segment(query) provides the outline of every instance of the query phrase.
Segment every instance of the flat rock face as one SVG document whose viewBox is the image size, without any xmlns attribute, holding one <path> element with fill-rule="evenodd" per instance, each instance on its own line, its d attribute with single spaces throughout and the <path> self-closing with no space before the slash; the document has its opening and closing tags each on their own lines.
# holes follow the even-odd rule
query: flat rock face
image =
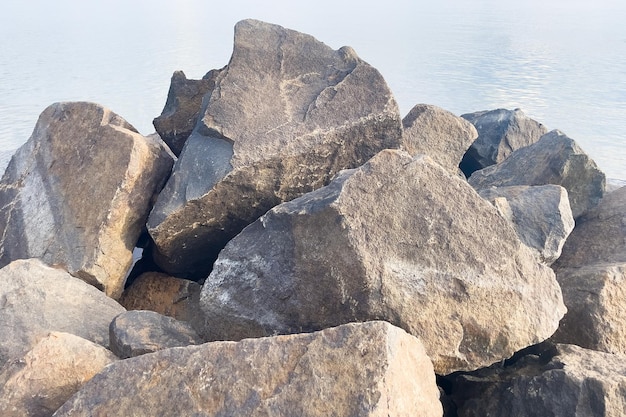
<svg viewBox="0 0 626 417">
<path fill-rule="evenodd" d="M 325 185 L 339 170 L 359 166 L 381 149 L 400 147 L 402 133 L 401 120 L 396 102 L 381 75 L 372 67 L 361 60 L 351 48 L 345 47 L 335 51 L 308 35 L 254 20 L 246 20 L 236 24 L 233 55 L 228 65 L 220 74 L 212 94 L 206 96 L 203 112 L 176 165 L 173 174 L 150 215 L 148 229 L 156 245 L 155 260 L 167 272 L 180 277 L 200 277 L 207 274 L 217 254 L 230 239 L 273 206 Z"/>
<path fill-rule="evenodd" d="M 626 354 L 626 262 L 615 264 L 595 264 L 579 268 L 562 268 L 557 270 L 557 279 L 561 286 L 565 303 L 568 309 L 567 313 L 561 322 L 557 331 L 552 338 L 555 342 L 575 344 L 590 349 L 612 353 Z"/>
<path fill-rule="evenodd" d="M 207 320 L 207 337 L 211 339 L 240 339 L 245 337 L 316 330 L 347 322 L 384 319 L 419 337 L 424 344 L 437 372 L 443 374 L 463 369 L 476 369 L 507 357 L 517 350 L 549 337 L 556 329 L 565 311 L 559 287 L 550 268 L 538 263 L 531 251 L 521 243 L 510 225 L 464 181 L 425 157 L 413 158 L 404 151 L 382 151 L 359 169 L 344 171 L 326 187 L 274 208 L 248 227 L 225 247 L 203 287 L 200 301 Z"/>
<path fill-rule="evenodd" d="M 55 417 L 70 416 L 74 417 L 99 415 L 114 410 L 117 415 L 181 416 L 185 415 L 274 416 L 442 416 L 432 365 L 418 339 L 384 322 L 346 325 L 316 333 L 243 340 L 239 342 L 216 342 L 193 347 L 169 349 L 112 364 L 88 383 L 82 390 L 55 413 Z"/>
<path fill-rule="evenodd" d="M 561 268 L 575 268 L 600 263 L 626 263 L 626 187 L 623 187 L 606 195 L 596 207 L 578 219 L 576 226 L 564 245 L 562 256 L 554 266 L 557 270 Z"/>
<path fill-rule="evenodd" d="M 593 160 L 570 138 L 558 130 L 554 130 L 542 136 L 536 143 L 517 150 L 502 162 L 473 173 L 469 179 L 469 183 L 476 189 L 480 190 L 494 186 L 498 187 L 520 185 L 540 185 L 553 184 L 560 185 L 567 190 L 574 219 L 597 204 L 605 193 L 606 181 L 604 173 L 600 171 Z"/>
<path fill-rule="evenodd" d="M 215 86 L 215 82 L 221 70 L 212 70 L 199 80 L 187 79 L 183 71 L 177 71 L 173 73 L 166 103 L 161 115 L 154 119 L 153 123 L 156 130 L 175 155 L 179 156 L 187 139 L 190 135 L 200 115 L 203 97 L 212 91 Z"/>
<path fill-rule="evenodd" d="M 569 203 L 567 191 L 563 187 L 556 185 L 545 185 L 543 186 L 525 186 L 493 187 L 479 191 L 480 195 L 496 206 L 504 218 L 510 221 L 523 243 L 537 251 L 541 260 L 550 266 L 561 254 L 562 248 L 567 238 L 574 228 L 574 221 Z"/>
<path fill-rule="evenodd" d="M 471 145 L 462 159 L 461 168 L 468 178 L 473 172 L 501 162 L 507 158 L 512 152 L 535 142 L 548 131 L 542 124 L 528 117 L 519 109 L 512 110 L 499 109 L 488 111 L 481 111 L 462 115 L 461 117 L 471 122 L 478 132 L 478 137 Z"/>
<path fill-rule="evenodd" d="M 90 379 L 107 365 L 117 360 L 111 352 L 101 346 L 74 335 L 60 332 L 51 332 L 22 357 L 7 363 L 0 369 L 0 414 L 4 417 L 39 417 L 50 416 Z"/>
<path fill-rule="evenodd" d="M 614 417 L 623 416 L 626 402 L 626 356 L 609 354 L 588 350 L 572 345 L 556 345 L 553 351 L 534 358 L 526 358 L 512 369 L 489 369 L 470 376 L 462 376 L 457 389 L 460 396 L 466 397 L 458 411 L 458 417 L 507 416 L 532 417 L 539 416 L 570 417 L 587 417 L 591 416 Z"/>
<path fill-rule="evenodd" d="M 412 108 L 402 121 L 403 127 L 403 139 L 402 148 L 412 155 L 423 154 L 429 155 L 436 162 L 455 174 L 459 172 L 459 165 L 464 154 L 477 137 L 478 133 L 472 124 L 466 120 L 436 106 L 423 104 L 418 104 Z"/>
<path fill-rule="evenodd" d="M 122 290 L 126 273 L 132 263 L 132 252 L 150 209 L 152 199 L 162 186 L 173 164 L 163 145 L 140 135 L 123 119 L 109 110 L 93 103 L 57 103 L 48 107 L 41 115 L 30 139 L 20 148 L 12 159 L 0 183 L 0 267 L 16 259 L 39 258 L 49 265 L 58 265 L 114 297 L 118 297 Z"/>
<path fill-rule="evenodd" d="M 67 332 L 89 340 L 105 347 L 109 346 L 108 327 L 114 317 L 126 310 L 118 303 L 93 287 L 61 270 L 46 266 L 39 259 L 15 261 L 0 270 L 0 299 L 3 303 L 0 318 L 0 365 L 13 358 L 21 356 L 51 331 Z"/>
<path fill-rule="evenodd" d="M 201 344 L 202 341 L 193 328 L 188 324 L 152 311 L 135 310 L 125 312 L 117 316 L 110 324 L 109 331 L 111 350 L 122 359 L 133 357 L 172 347 L 182 347 L 192 345 Z"/>
</svg>

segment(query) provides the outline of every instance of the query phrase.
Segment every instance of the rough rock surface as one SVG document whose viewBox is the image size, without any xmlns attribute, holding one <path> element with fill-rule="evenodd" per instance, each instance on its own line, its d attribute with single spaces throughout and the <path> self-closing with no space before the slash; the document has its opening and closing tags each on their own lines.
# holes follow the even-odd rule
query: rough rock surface
<svg viewBox="0 0 626 417">
<path fill-rule="evenodd" d="M 58 410 L 54 417 L 70 416 L 74 417 L 98 415 L 115 410 L 116 415 L 193 416 L 339 416 L 442 416 L 442 411 L 432 366 L 419 340 L 383 321 L 359 324 L 350 324 L 314 333 L 246 340 L 239 342 L 215 342 L 193 347 L 169 349 L 112 364 L 83 387 L 81 391 Z"/>
<path fill-rule="evenodd" d="M 473 173 L 468 182 L 476 189 L 480 190 L 494 186 L 498 187 L 518 185 L 540 185 L 553 184 L 560 185 L 567 189 L 573 215 L 575 219 L 597 204 L 604 194 L 606 181 L 604 173 L 598 168 L 593 160 L 570 138 L 558 130 L 554 130 L 541 137 L 536 143 L 517 150 L 502 162 Z"/>
<path fill-rule="evenodd" d="M 225 247 L 203 287 L 200 302 L 207 319 L 207 337 L 211 339 L 238 339 L 246 337 L 315 330 L 346 322 L 384 319 L 421 338 L 440 375 L 462 369 L 476 369 L 507 357 L 517 350 L 545 339 L 555 331 L 564 312 L 560 289 L 550 268 L 539 263 L 531 250 L 521 243 L 510 225 L 462 179 L 450 173 L 427 157 L 413 158 L 405 152 L 388 150 L 380 153 L 358 169 L 344 171 L 328 186 L 276 207 L 249 226 Z"/>
<path fill-rule="evenodd" d="M 507 158 L 512 152 L 535 142 L 548 131 L 542 124 L 528 117 L 519 109 L 512 110 L 499 109 L 487 111 L 481 111 L 462 115 L 461 117 L 471 122 L 478 132 L 478 137 L 471 145 L 462 159 L 460 167 L 468 178 L 473 172 L 501 162 Z"/>
<path fill-rule="evenodd" d="M 124 359 L 141 355 L 172 347 L 182 347 L 192 345 L 201 344 L 202 341 L 193 328 L 188 324 L 152 311 L 138 310 L 124 312 L 117 316 L 111 323 L 109 328 L 110 348 L 118 357 Z"/>
<path fill-rule="evenodd" d="M 74 275 L 105 291 L 109 296 L 116 297 L 122 292 L 125 275 L 132 263 L 132 251 L 143 227 L 153 199 L 165 181 L 173 162 L 162 144 L 144 137 L 118 115 L 96 104 L 80 102 L 52 104 L 41 114 L 30 139 L 14 155 L 0 183 L 0 267 L 16 259 L 39 258 L 49 265 L 59 265 Z"/>
<path fill-rule="evenodd" d="M 579 268 L 569 268 L 557 270 L 557 277 L 562 289 L 564 301 L 568 310 L 561 322 L 557 331 L 552 338 L 555 342 L 575 344 L 587 348 L 612 353 L 626 354 L 626 262 L 615 264 L 595 264 Z"/>
<path fill-rule="evenodd" d="M 478 133 L 472 124 L 466 120 L 436 106 L 424 104 L 418 104 L 412 108 L 402 121 L 403 127 L 403 133 L 402 148 L 414 156 L 418 154 L 427 154 L 436 162 L 455 174 L 459 172 L 459 165 L 464 154 L 477 137 Z"/>
<path fill-rule="evenodd" d="M 8 362 L 0 370 L 0 414 L 4 417 L 39 417 L 50 416 L 90 379 L 107 365 L 117 360 L 111 352 L 101 346 L 74 335 L 60 332 L 52 332 L 42 339 L 28 352 L 21 358 Z"/>
<path fill-rule="evenodd" d="M 459 417 L 482 417 L 486 416 L 501 417 L 509 416 L 524 417 L 552 416 L 557 417 L 623 417 L 626 404 L 626 356 L 610 354 L 588 350 L 572 345 L 558 345 L 539 356 L 527 356 L 510 368 L 493 368 L 482 370 L 474 374 L 460 376 L 456 386 Z"/>
<path fill-rule="evenodd" d="M 228 65 L 217 78 L 215 88 L 206 98 L 203 112 L 149 218 L 148 229 L 156 245 L 154 256 L 159 266 L 172 275 L 188 278 L 206 276 L 219 252 L 229 240 L 270 208 L 327 184 L 339 170 L 359 166 L 382 149 L 400 147 L 402 133 L 401 118 L 394 98 L 379 72 L 359 58 L 351 48 L 345 47 L 335 51 L 308 35 L 254 20 L 246 20 L 236 24 L 233 55 Z"/>
<path fill-rule="evenodd" d="M 21 356 L 51 331 L 67 332 L 81 337 L 106 347 L 109 345 L 108 327 L 114 317 L 125 311 L 123 307 L 100 291 L 64 271 L 46 266 L 39 259 L 15 261 L 0 270 L 0 301 L 1 305 L 0 328 L 0 366 L 10 359 Z"/>
<path fill-rule="evenodd" d="M 557 185 L 545 185 L 543 186 L 526 186 L 492 187 L 480 191 L 480 195 L 496 206 L 503 217 L 511 222 L 522 242 L 537 251 L 542 261 L 550 266 L 561 254 L 563 245 L 574 227 L 574 221 L 571 210 L 566 189 Z"/>
<path fill-rule="evenodd" d="M 574 230 L 566 241 L 561 258 L 554 265 L 555 269 L 580 267 L 598 263 L 626 263 L 626 186 L 607 194 L 597 206 L 578 219 Z"/>
<path fill-rule="evenodd" d="M 221 70 L 212 70 L 199 80 L 187 79 L 183 71 L 175 71 L 171 78 L 171 82 L 166 103 L 161 115 L 153 120 L 153 124 L 156 130 L 175 155 L 180 155 L 185 142 L 193 130 L 201 112 L 203 97 L 212 91 L 215 86 L 215 82 Z"/>
<path fill-rule="evenodd" d="M 202 320 L 199 304 L 201 285 L 193 281 L 172 277 L 165 274 L 154 272 L 149 272 L 141 275 L 125 290 L 118 302 L 128 310 L 150 310 L 194 325 Z"/>
</svg>

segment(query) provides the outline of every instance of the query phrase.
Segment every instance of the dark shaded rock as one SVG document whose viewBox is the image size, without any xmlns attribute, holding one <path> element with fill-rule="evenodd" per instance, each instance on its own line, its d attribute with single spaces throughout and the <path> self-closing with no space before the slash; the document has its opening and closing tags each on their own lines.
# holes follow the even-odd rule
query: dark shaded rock
<svg viewBox="0 0 626 417">
<path fill-rule="evenodd" d="M 476 171 L 501 162 L 507 158 L 512 152 L 535 142 L 548 131 L 542 124 L 528 117 L 519 109 L 512 110 L 498 109 L 489 111 L 481 111 L 462 115 L 461 117 L 471 122 L 478 132 L 478 137 L 464 155 L 460 164 L 461 169 L 468 178 L 475 170 Z"/>
<path fill-rule="evenodd" d="M 233 55 L 228 65 L 218 76 L 214 91 L 205 101 L 205 108 L 149 218 L 148 228 L 156 246 L 154 258 L 163 270 L 180 277 L 203 277 L 208 273 L 218 253 L 229 240 L 270 208 L 327 184 L 339 170 L 361 165 L 381 149 L 399 147 L 402 133 L 401 120 L 395 100 L 381 75 L 372 67 L 361 60 L 351 48 L 345 47 L 335 51 L 308 35 L 254 20 L 246 20 L 236 24 Z"/>
<path fill-rule="evenodd" d="M 542 186 L 526 186 L 492 187 L 480 191 L 481 196 L 494 204 L 503 217 L 511 222 L 522 242 L 537 251 L 541 260 L 550 266 L 561 254 L 564 243 L 574 227 L 574 221 L 569 203 L 567 191 L 563 187 L 556 185 L 544 185 Z"/>
<path fill-rule="evenodd" d="M 140 275 L 124 292 L 119 301 L 127 310 L 150 310 L 182 321 L 189 322 L 192 326 L 200 328 L 202 317 L 199 306 L 199 301 L 201 285 L 193 281 L 172 277 L 161 273 L 151 272 Z"/>
<path fill-rule="evenodd" d="M 412 108 L 403 120 L 403 149 L 413 156 L 420 154 L 427 154 L 436 162 L 455 174 L 459 172 L 459 165 L 464 154 L 479 134 L 471 123 L 447 111 L 432 105 L 418 104 Z"/>
<path fill-rule="evenodd" d="M 199 80 L 187 79 L 183 71 L 175 71 L 171 78 L 171 82 L 166 103 L 161 115 L 153 120 L 153 124 L 156 130 L 175 155 L 179 156 L 186 141 L 196 124 L 202 108 L 202 101 L 204 96 L 211 93 L 215 86 L 215 82 L 221 70 L 212 70 Z"/>
<path fill-rule="evenodd" d="M 22 356 L 51 331 L 67 332 L 81 337 L 106 347 L 109 346 L 108 326 L 114 317 L 125 311 L 123 307 L 100 291 L 64 271 L 46 266 L 39 259 L 15 261 L 0 270 L 0 303 L 1 307 L 0 324 L 0 366 L 10 359 Z"/>
<path fill-rule="evenodd" d="M 0 368 L 0 414 L 4 417 L 46 417 L 51 415 L 90 379 L 107 365 L 117 360 L 111 352 L 99 345 L 74 335 L 60 332 L 52 332 L 42 339 L 21 358 L 10 361 Z"/>
<path fill-rule="evenodd" d="M 567 191 L 573 215 L 575 219 L 592 207 L 596 205 L 604 195 L 606 179 L 604 173 L 598 168 L 593 160 L 570 138 L 558 130 L 554 130 L 541 137 L 536 143 L 517 150 L 501 163 L 489 167 L 473 173 L 468 182 L 476 189 L 480 190 L 495 186 L 498 187 L 520 185 L 539 185 L 554 184 L 563 186 Z"/>
<path fill-rule="evenodd" d="M 117 316 L 111 323 L 109 328 L 110 348 L 117 356 L 123 359 L 141 355 L 172 347 L 182 347 L 192 345 L 201 344 L 202 341 L 193 328 L 188 324 L 152 311 L 136 310 L 125 312 Z"/>
<path fill-rule="evenodd" d="M 243 340 L 239 342 L 215 342 L 193 347 L 169 349 L 112 364 L 88 383 L 82 390 L 55 413 L 56 417 L 70 416 L 74 417 L 98 415 L 115 410 L 117 415 L 189 416 L 331 416 L 413 416 L 438 417 L 442 415 L 432 365 L 418 339 L 384 322 L 346 325 L 316 333 Z"/>
<path fill-rule="evenodd" d="M 155 195 L 162 187 L 174 163 L 162 143 L 140 135 L 122 118 L 109 110 L 93 103 L 57 103 L 48 107 L 40 116 L 31 138 L 14 155 L 0 183 L 0 267 L 16 259 L 39 258 L 49 265 L 58 265 L 115 298 L 121 294 L 126 274 L 132 263 L 132 251 L 144 225 Z"/>
<path fill-rule="evenodd" d="M 573 345 L 558 345 L 538 355 L 530 354 L 518 360 L 514 365 L 507 367 L 496 366 L 469 374 L 457 375 L 454 385 L 459 417 L 482 417 L 486 416 L 501 417 L 515 416 L 524 417 L 593 417 L 622 416 L 626 402 L 626 357 L 587 350 Z"/>
<path fill-rule="evenodd" d="M 560 290 L 551 269 L 539 263 L 531 250 L 521 243 L 511 226 L 462 179 L 450 173 L 427 157 L 413 158 L 405 152 L 384 150 L 358 169 L 342 171 L 328 186 L 276 207 L 249 226 L 229 243 L 221 253 L 203 287 L 200 302 L 207 319 L 207 339 L 231 339 L 316 330 L 347 322 L 384 319 L 421 338 L 438 374 L 443 374 L 462 369 L 476 369 L 507 357 L 517 350 L 545 339 L 555 331 L 564 312 Z"/>
</svg>

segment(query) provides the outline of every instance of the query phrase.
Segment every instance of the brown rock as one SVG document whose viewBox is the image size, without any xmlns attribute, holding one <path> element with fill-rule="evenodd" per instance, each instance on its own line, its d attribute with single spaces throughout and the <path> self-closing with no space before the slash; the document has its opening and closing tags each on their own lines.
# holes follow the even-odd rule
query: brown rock
<svg viewBox="0 0 626 417">
<path fill-rule="evenodd" d="M 109 334 L 111 349 L 118 357 L 124 359 L 141 355 L 172 347 L 181 347 L 192 345 L 201 344 L 202 341 L 193 328 L 188 324 L 152 311 L 138 310 L 123 312 L 110 323 Z"/>
<path fill-rule="evenodd" d="M 172 175 L 150 215 L 148 229 L 156 245 L 154 258 L 162 269 L 176 276 L 188 278 L 205 277 L 217 255 L 227 242 L 249 224 L 275 205 L 326 185 L 339 170 L 361 165 L 381 149 L 400 147 L 402 131 L 401 120 L 396 102 L 380 73 L 362 60 L 348 46 L 335 51 L 308 35 L 254 20 L 246 20 L 236 24 L 233 55 L 227 67 L 220 73 L 200 120 L 187 142 Z"/>
<path fill-rule="evenodd" d="M 39 417 L 50 416 L 90 379 L 107 365 L 117 360 L 113 354 L 103 347 L 71 334 L 58 332 L 51 332 L 22 357 L 7 363 L 0 369 L 0 414 L 4 417 Z"/>
<path fill-rule="evenodd" d="M 438 107 L 424 104 L 418 104 L 412 108 L 403 120 L 403 149 L 413 156 L 420 154 L 427 154 L 436 162 L 455 174 L 459 172 L 459 165 L 464 154 L 477 137 L 478 133 L 472 124 L 466 120 Z"/>
<path fill-rule="evenodd" d="M 123 288 L 125 276 L 132 263 L 132 251 L 143 227 L 154 197 L 164 183 L 173 163 L 162 144 L 142 136 L 118 115 L 96 104 L 88 103 L 57 103 L 48 107 L 41 115 L 30 139 L 20 148 L 12 159 L 0 184 L 0 267 L 16 259 L 39 258 L 49 265 L 58 265 L 114 297 L 119 297 Z"/>
<path fill-rule="evenodd" d="M 109 346 L 108 327 L 114 317 L 125 311 L 118 303 L 93 287 L 61 270 L 46 266 L 39 259 L 15 261 L 0 270 L 0 301 L 1 305 L 0 328 L 0 366 L 10 359 L 22 356 L 51 331 L 67 332 L 81 337 L 106 347 Z"/>
<path fill-rule="evenodd" d="M 438 373 L 444 374 L 463 369 L 476 369 L 507 357 L 517 350 L 545 339 L 555 331 L 564 312 L 560 289 L 550 268 L 538 263 L 532 252 L 520 242 L 512 227 L 462 179 L 450 173 L 427 157 L 412 158 L 405 152 L 388 150 L 380 153 L 358 169 L 344 171 L 326 187 L 274 208 L 235 237 L 220 254 L 213 271 L 203 286 L 200 304 L 207 318 L 206 338 L 219 340 L 316 330 L 348 322 L 384 319 L 421 338 Z"/>
<path fill-rule="evenodd" d="M 442 416 L 432 365 L 418 339 L 384 322 L 350 324 L 316 333 L 243 340 L 239 342 L 218 342 L 190 347 L 169 349 L 112 364 L 88 383 L 82 390 L 55 413 L 55 417 L 70 416 L 74 417 L 98 415 L 114 411 L 118 415 L 180 416 L 184 415 L 275 416 Z"/>
</svg>

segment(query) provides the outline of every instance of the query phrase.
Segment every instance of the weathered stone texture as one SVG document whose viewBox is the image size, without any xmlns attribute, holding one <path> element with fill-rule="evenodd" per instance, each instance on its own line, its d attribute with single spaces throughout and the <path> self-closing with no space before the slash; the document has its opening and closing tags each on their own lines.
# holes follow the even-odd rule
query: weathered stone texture
<svg viewBox="0 0 626 417">
<path fill-rule="evenodd" d="M 30 139 L 20 148 L 12 159 L 0 183 L 0 267 L 16 259 L 39 258 L 49 265 L 60 265 L 76 276 L 103 290 L 112 297 L 119 296 L 123 287 L 125 276 L 132 262 L 132 251 L 143 227 L 154 197 L 164 183 L 174 162 L 161 144 L 140 135 L 123 119 L 109 110 L 93 103 L 57 103 L 48 107 L 41 115 Z"/>
<path fill-rule="evenodd" d="M 81 337 L 106 347 L 109 346 L 108 327 L 114 317 L 126 310 L 118 303 L 93 287 L 61 270 L 46 266 L 39 259 L 15 261 L 0 270 L 0 300 L 2 308 L 0 318 L 0 365 L 4 364 L 7 360 L 21 356 L 51 331 L 67 332 Z"/>
<path fill-rule="evenodd" d="M 606 181 L 604 173 L 598 168 L 593 160 L 570 138 L 558 130 L 554 130 L 542 136 L 536 143 L 517 150 L 502 162 L 473 173 L 469 179 L 469 183 L 476 189 L 480 190 L 494 186 L 499 187 L 521 185 L 539 185 L 554 184 L 563 186 L 568 192 L 568 196 L 574 218 L 578 217 L 598 203 L 605 193 Z"/>
<path fill-rule="evenodd" d="M 561 254 L 563 246 L 567 238 L 574 228 L 574 221 L 569 203 L 567 191 L 563 187 L 556 185 L 544 185 L 542 186 L 525 186 L 493 187 L 480 190 L 480 195 L 496 206 L 503 217 L 510 221 L 523 243 L 536 250 L 541 260 L 550 266 Z"/>
<path fill-rule="evenodd" d="M 188 324 L 152 311 L 138 310 L 124 312 L 117 316 L 111 323 L 109 329 L 110 348 L 118 357 L 125 359 L 153 352 L 167 348 L 201 344 L 202 341 L 193 328 Z"/>
<path fill-rule="evenodd" d="M 466 120 L 436 106 L 423 104 L 418 104 L 412 108 L 408 114 L 403 118 L 403 133 L 402 148 L 413 156 L 420 154 L 427 154 L 436 162 L 455 174 L 459 172 L 459 165 L 464 154 L 477 137 L 478 133 L 472 124 Z"/>
<path fill-rule="evenodd" d="M 178 161 L 173 173 L 150 216 L 148 227 L 157 247 L 154 256 L 160 267 L 174 275 L 184 277 L 200 277 L 207 274 L 218 253 L 232 237 L 273 206 L 325 185 L 339 170 L 359 166 L 381 149 L 400 147 L 402 132 L 401 120 L 396 102 L 380 73 L 362 60 L 348 46 L 335 51 L 308 35 L 254 20 L 246 20 L 236 24 L 233 55 L 228 65 L 218 76 L 214 90 L 206 99 L 205 108 Z"/>
<path fill-rule="evenodd" d="M 626 356 L 609 354 L 588 350 L 572 345 L 557 345 L 549 351 L 544 352 L 541 356 L 527 356 L 510 368 L 501 368 L 495 367 L 459 377 L 455 389 L 459 406 L 458 417 L 482 417 L 486 416 L 501 417 L 515 416 L 520 417 L 622 417 L 626 408 Z"/>
<path fill-rule="evenodd" d="M 359 324 L 350 324 L 315 333 L 245 340 L 240 342 L 217 342 L 191 347 L 169 349 L 114 363 L 86 384 L 81 391 L 55 413 L 55 417 L 69 416 L 74 417 L 99 415 L 115 410 L 115 415 L 202 416 L 358 416 L 442 416 L 432 365 L 419 340 L 383 321 Z"/>
<path fill-rule="evenodd" d="M 0 368 L 0 414 L 4 417 L 46 417 L 51 415 L 90 379 L 107 365 L 117 360 L 113 354 L 103 347 L 72 334 L 57 332 L 51 332 L 22 357 L 11 361 Z"/>
<path fill-rule="evenodd" d="M 478 132 L 478 137 L 471 145 L 462 159 L 460 166 L 466 176 L 470 176 L 473 172 L 501 162 L 507 158 L 512 152 L 535 142 L 548 131 L 542 124 L 528 117 L 519 109 L 512 110 L 499 109 L 487 111 L 481 111 L 462 115 L 461 117 L 471 122 Z"/>
<path fill-rule="evenodd" d="M 419 337 L 425 345 L 438 373 L 481 367 L 510 356 L 514 351 L 547 338 L 555 331 L 564 312 L 560 289 L 550 268 L 540 264 L 530 250 L 520 242 L 512 227 L 464 181 L 423 156 L 414 159 L 404 151 L 382 151 L 359 169 L 344 171 L 326 187 L 276 207 L 249 226 L 225 247 L 203 287 L 200 304 L 207 318 L 206 338 L 218 340 L 315 330 L 347 322 L 375 319 L 385 319 Z"/>
</svg>

